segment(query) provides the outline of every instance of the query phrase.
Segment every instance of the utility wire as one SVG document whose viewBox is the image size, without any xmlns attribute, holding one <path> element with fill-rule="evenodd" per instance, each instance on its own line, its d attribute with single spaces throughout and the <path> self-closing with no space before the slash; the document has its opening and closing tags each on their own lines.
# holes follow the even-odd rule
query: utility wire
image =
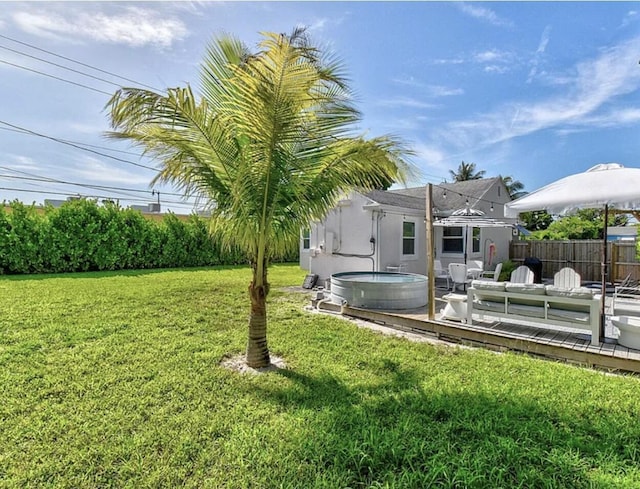
<svg viewBox="0 0 640 489">
<path fill-rule="evenodd" d="M 0 124 L 2 124 L 29 134 L 47 139 L 79 149 L 88 152 L 95 154 L 121 162 L 143 168 L 154 171 L 158 171 L 158 169 L 145 165 L 120 158 L 87 148 L 85 148 L 77 144 L 60 139 L 52 136 L 48 136 L 7 122 L 0 119 Z"/>
<path fill-rule="evenodd" d="M 61 196 L 74 197 L 68 192 L 58 192 L 38 190 L 4 187 L 0 187 L 0 190 L 13 191 L 31 193 L 45 194 L 50 195 L 57 195 Z M 179 207 L 188 208 L 193 208 L 186 204 L 180 202 L 172 201 L 163 201 L 164 204 L 173 204 Z M 91 195 L 90 198 L 113 200 L 113 196 Z M 139 199 L 124 199 L 133 202 L 138 202 L 147 203 L 147 200 Z M 77 196 L 78 194 L 74 194 Z"/>
<path fill-rule="evenodd" d="M 48 54 L 77 64 L 91 69 L 135 84 L 141 86 L 148 88 L 155 91 L 161 91 L 161 90 L 145 84 L 99 68 L 55 53 L 41 48 L 33 45 L 10 37 L 5 35 L 0 34 L 0 38 L 8 40 Z"/>
<path fill-rule="evenodd" d="M 24 66 L 9 62 L 5 60 L 0 60 L 0 63 L 6 64 L 11 66 L 35 73 L 74 85 L 94 91 L 100 93 L 110 96 L 114 94 L 101 90 L 79 83 L 49 74 L 33 69 Z"/>
<path fill-rule="evenodd" d="M 137 156 L 142 158 L 142 155 L 131 151 L 115 149 L 103 146 L 96 145 L 72 140 L 60 139 L 60 141 L 67 143 L 72 143 L 77 144 L 83 146 L 106 150 L 109 151 Z M 29 132 L 25 130 L 15 129 L 7 127 L 0 127 L 0 130 L 15 132 L 21 134 L 29 134 Z"/>
<path fill-rule="evenodd" d="M 112 188 L 104 186 L 94 186 L 89 184 L 71 183 L 66 182 L 54 179 L 29 177 L 14 175 L 0 175 L 0 178 L 4 178 L 16 180 L 42 182 L 76 186 L 89 189 L 100 190 L 109 190 L 122 196 L 137 199 L 141 197 L 138 195 L 133 195 L 130 193 L 124 193 L 128 191 L 121 191 L 116 188 Z M 151 193 L 149 192 L 135 190 L 131 191 L 138 192 Z M 38 186 L 41 188 L 44 186 L 40 185 Z"/>
<path fill-rule="evenodd" d="M 109 80 L 102 78 L 71 68 L 32 55 L 0 45 L 0 49 L 8 50 L 8 51 L 27 57 L 61 68 L 87 77 L 113 85 L 117 87 L 121 87 L 121 85 Z"/>
<path fill-rule="evenodd" d="M 101 190 L 124 191 L 129 191 L 143 193 L 150 193 L 148 191 L 137 189 L 129 189 L 125 188 L 94 185 L 69 182 L 41 176 L 3 166 L 0 166 L 0 168 L 6 170 L 25 175 L 29 177 L 24 177 L 12 175 L 0 175 L 0 177 L 11 178 L 21 180 L 40 181 L 63 184 L 64 185 L 71 185 Z M 196 206 L 195 202 L 182 201 L 182 202 L 164 200 L 164 202 L 171 203 Z M 184 197 L 183 195 L 169 192 L 162 192 L 163 195 L 169 195 L 173 196 Z M 128 194 L 119 194 L 126 197 L 130 197 L 134 199 L 139 199 L 139 197 Z M 29 184 L 35 186 L 35 184 Z"/>
<path fill-rule="evenodd" d="M 118 187 L 98 185 L 87 184 L 56 179 L 33 174 L 3 166 L 0 166 L 0 168 L 5 170 L 23 174 L 29 176 L 11 175 L 0 175 L 0 178 L 10 178 L 19 180 L 38 181 L 56 183 L 66 185 L 70 185 L 103 190 L 112 190 L 143 193 L 151 193 L 150 190 L 146 190 Z M 163 195 L 168 195 L 172 196 L 183 197 L 183 194 L 168 192 L 162 192 Z"/>
</svg>

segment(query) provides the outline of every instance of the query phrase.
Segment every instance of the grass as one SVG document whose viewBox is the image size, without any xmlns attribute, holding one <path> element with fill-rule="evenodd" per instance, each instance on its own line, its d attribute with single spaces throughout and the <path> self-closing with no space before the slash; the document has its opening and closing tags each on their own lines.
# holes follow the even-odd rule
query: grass
<svg viewBox="0 0 640 489">
<path fill-rule="evenodd" d="M 272 292 L 269 303 L 269 336 L 271 353 L 285 358 L 288 369 L 256 376 L 238 374 L 218 366 L 223 358 L 244 351 L 246 335 L 248 268 L 13 277 L 0 279 L 0 487 L 262 488 L 587 487 L 640 487 L 640 380 L 634 376 L 617 376 L 524 356 L 419 344 L 375 333 L 335 317 L 315 315 L 302 311 L 309 295 L 283 292 L 278 287 L 301 284 L 304 275 L 297 266 L 281 265 L 271 269 Z"/>
</svg>

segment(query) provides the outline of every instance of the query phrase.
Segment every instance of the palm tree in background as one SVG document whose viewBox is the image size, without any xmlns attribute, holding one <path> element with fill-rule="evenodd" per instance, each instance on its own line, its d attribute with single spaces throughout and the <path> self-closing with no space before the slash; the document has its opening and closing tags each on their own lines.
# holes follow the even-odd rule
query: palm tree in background
<svg viewBox="0 0 640 489">
<path fill-rule="evenodd" d="M 449 170 L 451 176 L 454 182 L 458 182 L 470 180 L 475 180 L 483 178 L 483 177 L 486 172 L 486 170 L 476 171 L 476 165 L 473 163 L 466 163 L 462 161 L 457 170 L 458 171 Z"/>
<path fill-rule="evenodd" d="M 522 189 L 524 189 L 524 184 L 518 180 L 514 180 L 512 176 L 506 176 L 504 177 L 500 176 L 503 182 L 508 191 L 511 198 L 516 199 L 522 197 L 528 193 Z"/>
<path fill-rule="evenodd" d="M 131 140 L 159 162 L 159 172 L 152 182 L 171 183 L 189 196 L 198 196 L 208 203 L 212 213 L 210 230 L 226 246 L 239 245 L 246 253 L 253 272 L 249 288 L 250 309 L 246 363 L 255 368 L 269 366 L 266 299 L 269 293 L 267 271 L 271 257 L 297 245 L 300 231 L 313 220 L 322 218 L 344 193 L 352 189 L 370 190 L 404 178 L 408 170 L 407 158 L 412 154 L 401 141 L 389 136 L 366 139 L 352 133 L 352 126 L 361 119 L 353 103 L 340 63 L 311 46 L 303 28 L 297 29 L 290 35 L 265 33 L 256 51 L 252 52 L 233 36 L 219 36 L 209 44 L 200 69 L 201 96 L 196 96 L 190 86 L 168 89 L 166 94 L 135 88 L 123 88 L 117 91 L 107 104 L 113 130 L 109 136 Z"/>
</svg>

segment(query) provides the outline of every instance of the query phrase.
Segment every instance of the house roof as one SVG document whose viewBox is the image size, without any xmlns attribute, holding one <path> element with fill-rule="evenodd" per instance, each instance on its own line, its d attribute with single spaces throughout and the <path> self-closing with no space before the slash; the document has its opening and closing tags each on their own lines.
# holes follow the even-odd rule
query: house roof
<svg viewBox="0 0 640 489">
<path fill-rule="evenodd" d="M 488 190 L 501 180 L 498 176 L 492 178 L 480 179 L 449 183 L 441 183 L 432 187 L 434 212 L 438 214 L 448 214 L 452 211 L 466 207 L 473 207 L 484 197 Z M 369 198 L 380 204 L 422 210 L 426 210 L 426 186 L 385 191 L 377 190 L 364 194 Z"/>
<path fill-rule="evenodd" d="M 379 190 L 375 190 L 365 194 L 366 197 L 380 204 L 384 205 L 400 207 L 425 211 L 426 207 L 425 197 L 420 198 L 417 196 L 407 195 L 400 193 Z"/>
</svg>

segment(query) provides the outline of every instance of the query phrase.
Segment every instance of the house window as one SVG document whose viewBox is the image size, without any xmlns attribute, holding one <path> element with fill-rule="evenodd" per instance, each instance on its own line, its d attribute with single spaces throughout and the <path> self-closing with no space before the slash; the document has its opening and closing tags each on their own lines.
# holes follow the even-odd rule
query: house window
<svg viewBox="0 0 640 489">
<path fill-rule="evenodd" d="M 302 246 L 303 250 L 309 250 L 310 248 L 310 229 L 304 229 L 302 232 Z"/>
<path fill-rule="evenodd" d="M 472 227 L 472 252 L 475 253 L 479 253 L 480 251 L 480 228 L 478 228 L 474 227 L 473 229 Z"/>
<path fill-rule="evenodd" d="M 463 253 L 463 227 L 443 227 L 443 234 L 442 249 L 443 253 Z"/>
<path fill-rule="evenodd" d="M 415 255 L 415 245 L 416 235 L 415 222 L 405 221 L 403 223 L 403 234 L 402 245 L 403 255 Z"/>
</svg>

